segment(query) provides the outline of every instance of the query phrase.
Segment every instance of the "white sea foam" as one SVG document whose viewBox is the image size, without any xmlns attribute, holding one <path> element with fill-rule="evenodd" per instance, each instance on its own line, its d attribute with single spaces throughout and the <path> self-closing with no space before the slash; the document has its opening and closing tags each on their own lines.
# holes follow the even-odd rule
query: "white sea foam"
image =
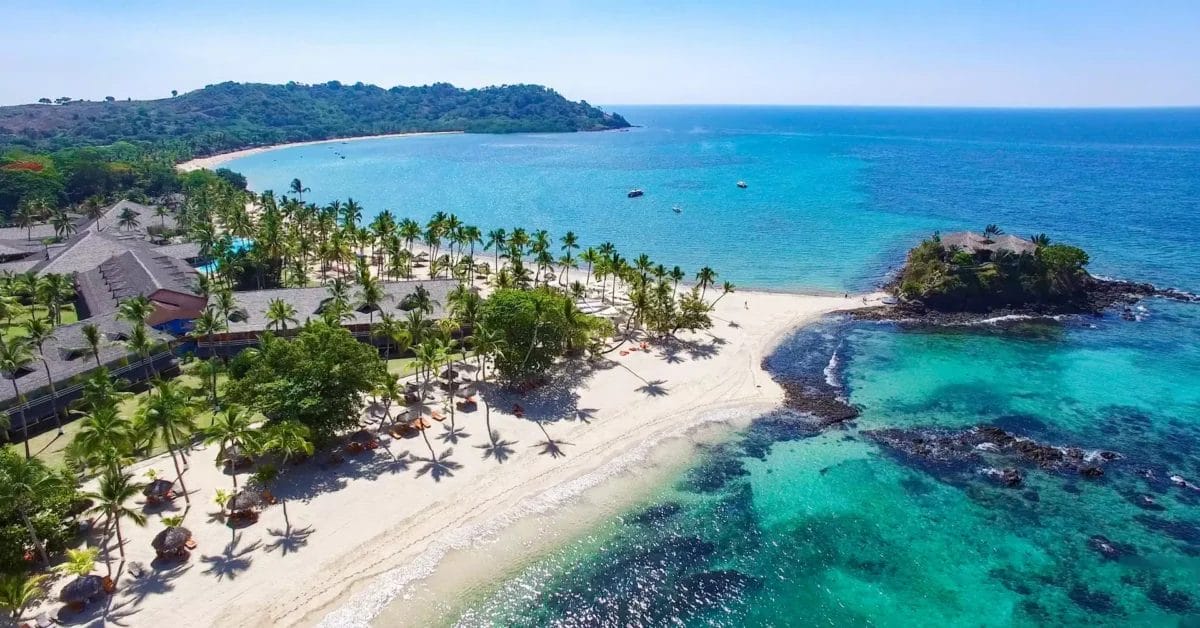
<svg viewBox="0 0 1200 628">
<path fill-rule="evenodd" d="M 536 496 L 524 500 L 495 518 L 478 524 L 464 526 L 441 533 L 424 552 L 402 566 L 381 574 L 363 591 L 324 617 L 319 624 L 319 628 L 365 628 L 395 599 L 417 582 L 433 574 L 440 561 L 451 551 L 471 548 L 495 541 L 497 533 L 523 517 L 550 512 L 561 507 L 583 493 L 622 473 L 645 460 L 656 447 L 665 440 L 678 437 L 678 432 L 671 432 L 652 440 L 642 441 L 627 453 L 606 463 L 592 472 L 555 486 Z M 698 415 L 693 422 L 681 427 L 686 431 L 704 424 L 727 422 L 754 411 L 746 408 L 732 408 Z"/>
<path fill-rule="evenodd" d="M 841 384 L 838 373 L 840 363 L 839 354 L 842 347 L 840 342 L 831 355 L 828 363 L 823 371 L 826 383 L 831 387 L 841 389 Z"/>
</svg>

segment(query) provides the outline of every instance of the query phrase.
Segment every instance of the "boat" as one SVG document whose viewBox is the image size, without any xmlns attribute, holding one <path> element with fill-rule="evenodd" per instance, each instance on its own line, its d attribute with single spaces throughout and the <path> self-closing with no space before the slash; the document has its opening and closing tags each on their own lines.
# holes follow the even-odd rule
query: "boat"
<svg viewBox="0 0 1200 628">
<path fill-rule="evenodd" d="M 738 181 L 736 185 L 737 185 L 738 188 L 745 189 L 749 186 L 748 185 L 745 181 Z"/>
<path fill-rule="evenodd" d="M 635 198 L 643 196 L 644 192 L 640 189 L 634 189 L 629 191 L 627 195 L 628 198 Z"/>
<path fill-rule="evenodd" d="M 678 214 L 682 213 L 682 208 L 678 205 L 676 205 L 671 208 L 673 212 Z"/>
</svg>

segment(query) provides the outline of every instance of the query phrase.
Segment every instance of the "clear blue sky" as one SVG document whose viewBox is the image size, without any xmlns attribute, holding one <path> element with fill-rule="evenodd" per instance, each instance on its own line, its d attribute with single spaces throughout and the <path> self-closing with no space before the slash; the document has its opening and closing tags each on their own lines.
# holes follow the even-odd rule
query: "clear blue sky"
<svg viewBox="0 0 1200 628">
<path fill-rule="evenodd" d="M 1117 106 L 1200 105 L 1200 0 L 1054 1 L 1049 0 L 733 1 L 546 0 L 539 2 L 370 2 L 295 0 L 289 2 L 136 0 L 15 1 L 5 1 L 0 25 L 5 61 L 0 86 L 0 103 L 32 102 L 40 97 L 154 98 L 224 80 L 267 82 L 368 82 L 385 86 L 446 81 L 465 87 L 522 82 L 547 84 L 569 97 L 599 104 L 686 103 L 1022 106 Z"/>
</svg>

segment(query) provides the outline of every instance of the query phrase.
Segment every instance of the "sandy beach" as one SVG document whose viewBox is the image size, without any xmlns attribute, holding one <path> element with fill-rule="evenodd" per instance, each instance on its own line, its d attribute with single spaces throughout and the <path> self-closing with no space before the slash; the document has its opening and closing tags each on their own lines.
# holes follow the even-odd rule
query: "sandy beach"
<svg viewBox="0 0 1200 628">
<path fill-rule="evenodd" d="M 183 499 L 153 515 L 145 528 L 126 527 L 128 561 L 144 566 L 141 578 L 122 572 L 108 617 L 128 625 L 246 626 L 277 625 L 365 626 L 395 597 L 431 573 L 446 554 L 492 538 L 523 517 L 554 512 L 636 465 L 641 481 L 686 462 L 689 447 L 675 447 L 676 459 L 639 465 L 702 424 L 729 431 L 782 402 L 782 390 L 760 367 L 763 357 L 788 333 L 828 312 L 863 307 L 862 295 L 848 298 L 740 291 L 717 303 L 710 331 L 683 335 L 678 342 L 621 355 L 615 351 L 599 364 L 571 363 L 555 374 L 551 384 L 523 396 L 486 387 L 479 396 L 491 409 L 491 424 L 508 455 L 502 464 L 485 455 L 484 403 L 472 413 L 458 412 L 457 423 L 469 435 L 453 446 L 439 440 L 443 426 L 435 424 L 429 432 L 445 475 L 435 480 L 423 439 L 382 440 L 380 449 L 352 457 L 337 465 L 321 465 L 321 457 L 288 470 L 273 490 L 281 502 L 266 509 L 256 524 L 234 531 L 217 520 L 216 488 L 232 489 L 231 478 L 215 466 L 212 448 L 195 449 L 188 474 L 193 504 L 187 522 L 199 546 L 182 566 L 158 565 L 149 541 L 162 529 L 158 516 L 182 513 Z M 638 490 L 605 492 L 597 517 L 637 498 Z M 166 476 L 171 460 L 161 457 L 141 462 L 132 470 L 140 477 L 151 468 Z M 508 412 L 517 400 L 526 408 L 524 420 Z M 477 579 L 487 575 L 475 563 L 468 568 Z"/>
<path fill-rule="evenodd" d="M 448 131 L 444 132 L 423 132 L 401 133 L 366 136 L 360 136 L 301 142 L 286 143 L 240 150 L 194 159 L 181 163 L 176 166 L 178 170 L 186 172 L 201 169 L 215 169 L 230 161 L 243 157 L 259 154 L 284 148 L 334 143 L 342 143 L 374 139 L 462 134 L 462 131 Z"/>
</svg>

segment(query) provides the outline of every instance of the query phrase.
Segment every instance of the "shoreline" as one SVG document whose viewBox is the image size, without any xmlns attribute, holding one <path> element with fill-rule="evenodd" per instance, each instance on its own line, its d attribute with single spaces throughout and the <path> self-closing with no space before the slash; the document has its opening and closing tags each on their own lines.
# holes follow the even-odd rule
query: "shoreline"
<svg viewBox="0 0 1200 628">
<path fill-rule="evenodd" d="M 412 132 L 348 137 L 285 143 L 243 149 L 192 159 L 176 165 L 176 169 L 183 172 L 189 172 L 201 169 L 216 169 L 229 162 L 240 158 L 288 148 L 334 143 L 354 142 L 366 140 L 409 137 L 452 135 L 464 134 L 464 131 L 432 131 L 428 132 Z"/>
<path fill-rule="evenodd" d="M 531 548 L 547 550 L 643 499 L 669 473 L 692 460 L 699 442 L 726 438 L 739 426 L 784 402 L 784 390 L 762 367 L 763 359 L 798 328 L 831 313 L 862 306 L 863 295 L 829 297 L 740 291 L 737 299 L 718 302 L 712 329 L 621 356 L 615 353 L 598 364 L 574 361 L 561 365 L 548 385 L 524 395 L 485 386 L 478 411 L 458 413 L 457 426 L 467 433 L 456 445 L 442 441 L 444 423 L 429 434 L 440 461 L 453 460 L 452 472 L 435 479 L 427 469 L 430 452 L 423 440 L 380 438 L 380 449 L 332 466 L 309 462 L 287 471 L 271 490 L 282 502 L 262 511 L 258 523 L 233 531 L 222 525 L 199 523 L 190 529 L 198 546 L 187 565 L 156 567 L 138 579 L 121 574 L 112 607 L 125 609 L 135 624 L 337 626 L 369 626 L 415 586 L 458 587 L 466 576 L 485 587 L 518 563 L 490 558 L 505 549 L 514 561 L 536 555 Z M 193 448 L 189 484 L 192 489 L 192 516 L 212 516 L 212 487 L 229 489 L 231 479 L 213 463 L 214 446 Z M 129 562 L 155 565 L 151 540 L 161 527 L 152 521 L 148 527 L 125 530 Z M 490 440 L 484 425 L 488 409 L 495 438 L 510 445 L 503 464 L 483 453 Z M 172 463 L 164 454 L 129 467 L 136 477 L 152 469 L 165 474 Z M 480 546 L 489 558 L 483 572 L 479 560 L 461 558 Z M 420 610 L 433 616 L 454 610 L 434 604 Z M 518 400 L 526 409 L 522 420 L 508 410 Z M 167 508 L 181 513 L 182 503 Z"/>
</svg>

